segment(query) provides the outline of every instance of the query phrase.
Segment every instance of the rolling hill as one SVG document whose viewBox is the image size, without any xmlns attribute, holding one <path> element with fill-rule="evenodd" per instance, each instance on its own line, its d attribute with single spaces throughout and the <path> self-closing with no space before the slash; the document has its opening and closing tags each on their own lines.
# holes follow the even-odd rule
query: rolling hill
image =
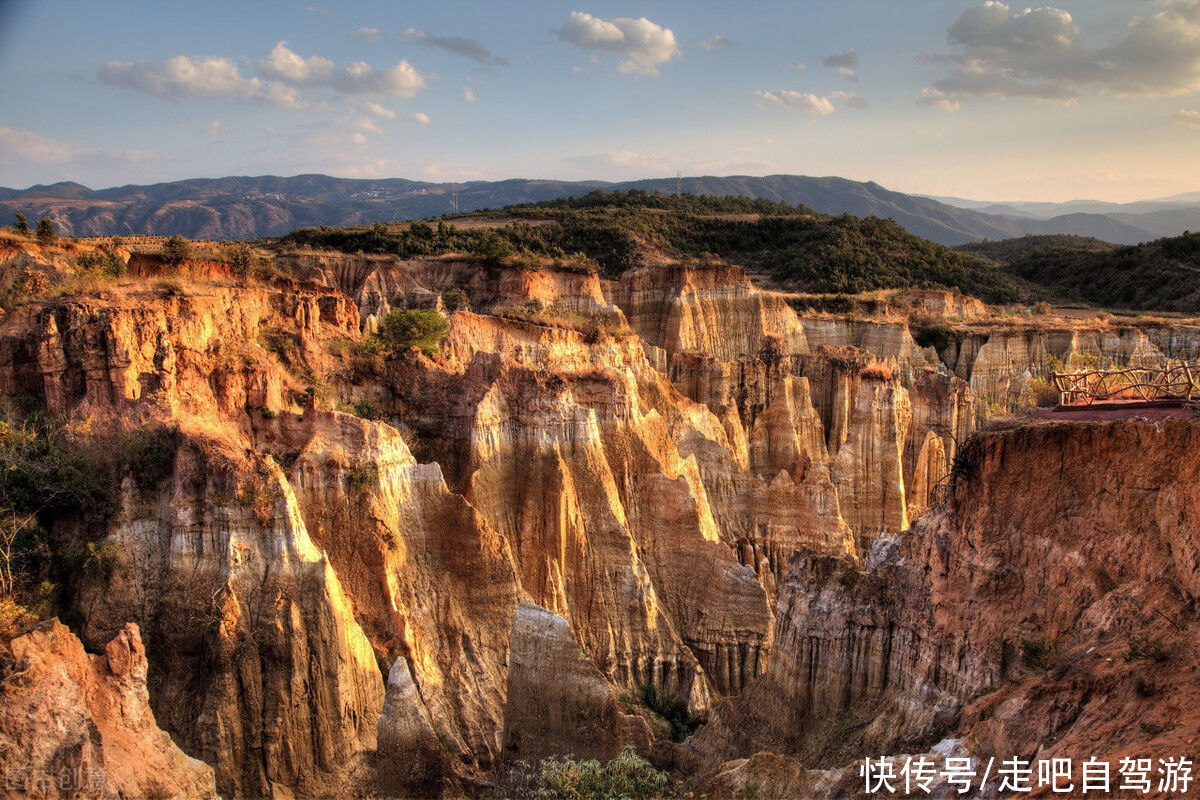
<svg viewBox="0 0 1200 800">
<path fill-rule="evenodd" d="M 280 235 L 299 227 L 320 225 L 341 226 L 426 218 L 458 210 L 467 211 L 581 195 L 598 188 L 637 189 L 672 194 L 680 187 L 684 193 L 719 196 L 732 194 L 803 205 L 825 214 L 847 213 L 893 219 L 911 233 L 947 245 L 1036 234 L 1071 234 L 1091 236 L 1118 243 L 1134 243 L 1187 229 L 1189 217 L 1141 220 L 1138 214 L 1110 214 L 1075 211 L 1046 219 L 1034 218 L 1016 208 L 1017 214 L 990 214 L 929 198 L 891 191 L 873 182 L 858 182 L 836 177 L 810 177 L 793 175 L 704 177 L 642 180 L 618 184 L 600 182 L 514 179 L 494 182 L 432 183 L 399 179 L 348 179 L 319 175 L 200 178 L 152 185 L 131 185 L 98 190 L 69 182 L 23 189 L 0 189 L 0 219 L 8 219 L 18 209 L 32 219 L 49 216 L 64 235 L 180 234 L 194 238 L 245 239 Z M 1180 205 L 1163 213 L 1177 214 Z"/>
</svg>

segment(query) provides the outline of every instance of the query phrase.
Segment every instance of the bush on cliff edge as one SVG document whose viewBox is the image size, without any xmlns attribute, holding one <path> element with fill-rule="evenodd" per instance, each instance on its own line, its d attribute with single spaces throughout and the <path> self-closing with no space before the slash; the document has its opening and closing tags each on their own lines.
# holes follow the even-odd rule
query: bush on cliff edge
<svg viewBox="0 0 1200 800">
<path fill-rule="evenodd" d="M 415 346 L 428 356 L 434 356 L 437 352 L 441 341 L 450 328 L 449 324 L 436 310 L 394 310 L 389 313 L 379 328 L 378 332 L 371 337 L 371 344 L 378 347 L 385 356 L 395 356 Z"/>
</svg>

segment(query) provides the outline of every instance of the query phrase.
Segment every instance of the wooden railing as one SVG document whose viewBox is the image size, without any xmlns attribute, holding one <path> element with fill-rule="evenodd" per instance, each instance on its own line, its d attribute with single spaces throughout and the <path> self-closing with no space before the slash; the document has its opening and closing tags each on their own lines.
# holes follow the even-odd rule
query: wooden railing
<svg viewBox="0 0 1200 800">
<path fill-rule="evenodd" d="M 1131 368 L 1106 370 L 1092 369 L 1068 373 L 1052 373 L 1053 380 L 1060 393 L 1060 406 L 1084 406 L 1099 402 L 1145 403 L 1164 401 L 1191 401 L 1200 399 L 1200 366 L 1179 363 L 1155 368 Z"/>
</svg>

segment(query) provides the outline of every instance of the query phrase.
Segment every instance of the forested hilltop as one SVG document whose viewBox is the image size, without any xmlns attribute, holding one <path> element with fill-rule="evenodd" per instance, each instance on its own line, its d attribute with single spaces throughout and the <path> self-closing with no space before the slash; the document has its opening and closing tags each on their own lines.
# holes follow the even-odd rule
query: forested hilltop
<svg viewBox="0 0 1200 800">
<path fill-rule="evenodd" d="M 1033 236 L 999 242 L 988 242 L 961 246 L 958 250 L 967 254 L 987 257 L 1013 276 L 1052 289 L 1059 297 L 1111 308 L 1191 312 L 1200 310 L 1200 233 L 1186 232 L 1180 236 L 1163 238 L 1130 246 L 1115 245 L 1092 238 L 1068 236 Z"/>
<path fill-rule="evenodd" d="M 811 293 L 854 293 L 893 288 L 955 288 L 994 303 L 1023 302 L 1040 297 L 1040 289 L 1009 274 L 990 261 L 913 236 L 892 220 L 824 215 L 802 206 L 738 196 L 714 197 L 653 194 L 640 190 L 616 192 L 595 191 L 583 196 L 508 207 L 416 223 L 343 229 L 324 227 L 301 229 L 280 238 L 278 245 L 413 257 L 465 252 L 527 268 L 556 264 L 617 276 L 646 258 L 717 259 L 739 264 L 779 288 Z"/>
</svg>

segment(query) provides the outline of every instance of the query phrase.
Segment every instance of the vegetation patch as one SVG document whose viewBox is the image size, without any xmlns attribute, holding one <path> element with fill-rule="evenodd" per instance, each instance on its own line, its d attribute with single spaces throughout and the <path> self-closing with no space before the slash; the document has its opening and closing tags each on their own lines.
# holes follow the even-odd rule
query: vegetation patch
<svg viewBox="0 0 1200 800">
<path fill-rule="evenodd" d="M 667 773 L 654 769 L 650 762 L 636 754 L 631 747 L 626 747 L 621 753 L 606 763 L 595 760 L 576 760 L 570 756 L 541 760 L 526 791 L 517 792 L 518 796 L 535 800 L 651 800 L 676 796 Z"/>
<path fill-rule="evenodd" d="M 1080 301 L 1112 308 L 1141 309 L 1194 313 L 1200 310 L 1200 232 L 1186 232 L 1181 236 L 1163 238 L 1131 246 L 1120 246 L 1084 237 L 1027 237 L 1001 242 L 962 246 L 958 250 L 987 256 L 1016 278 L 1046 287 L 1062 299 Z"/>
<path fill-rule="evenodd" d="M 676 696 L 661 692 L 651 685 L 645 685 L 639 688 L 639 699 L 644 706 L 662 718 L 670 725 L 671 741 L 682 742 L 695 732 L 700 724 L 700 720 L 692 716 L 685 702 Z"/>
<path fill-rule="evenodd" d="M 438 353 L 441 341 L 449 330 L 449 324 L 437 310 L 409 310 L 392 310 L 379 327 L 378 332 L 366 338 L 359 347 L 360 353 L 367 356 L 380 355 L 387 357 L 394 357 L 415 346 L 426 355 L 432 357 Z"/>
<path fill-rule="evenodd" d="M 1032 669 L 1049 669 L 1054 648 L 1052 643 L 1044 637 L 1033 639 L 1021 638 L 1019 643 L 1022 664 L 1026 667 Z"/>
<path fill-rule="evenodd" d="M 98 529 L 116 509 L 122 481 L 130 477 L 140 489 L 152 489 L 170 474 L 182 438 L 175 428 L 147 427 L 96 432 L 85 423 L 69 431 L 59 419 L 36 412 L 22 417 L 9 408 L 0 419 L 0 457 L 6 467 L 0 471 L 0 602 L 0 628 L 10 635 L 25 622 L 54 613 L 68 614 L 63 606 L 64 588 L 88 576 L 110 573 L 115 554 L 99 544 L 57 535 L 50 524 L 55 518 L 83 517 L 87 529 Z"/>
</svg>

